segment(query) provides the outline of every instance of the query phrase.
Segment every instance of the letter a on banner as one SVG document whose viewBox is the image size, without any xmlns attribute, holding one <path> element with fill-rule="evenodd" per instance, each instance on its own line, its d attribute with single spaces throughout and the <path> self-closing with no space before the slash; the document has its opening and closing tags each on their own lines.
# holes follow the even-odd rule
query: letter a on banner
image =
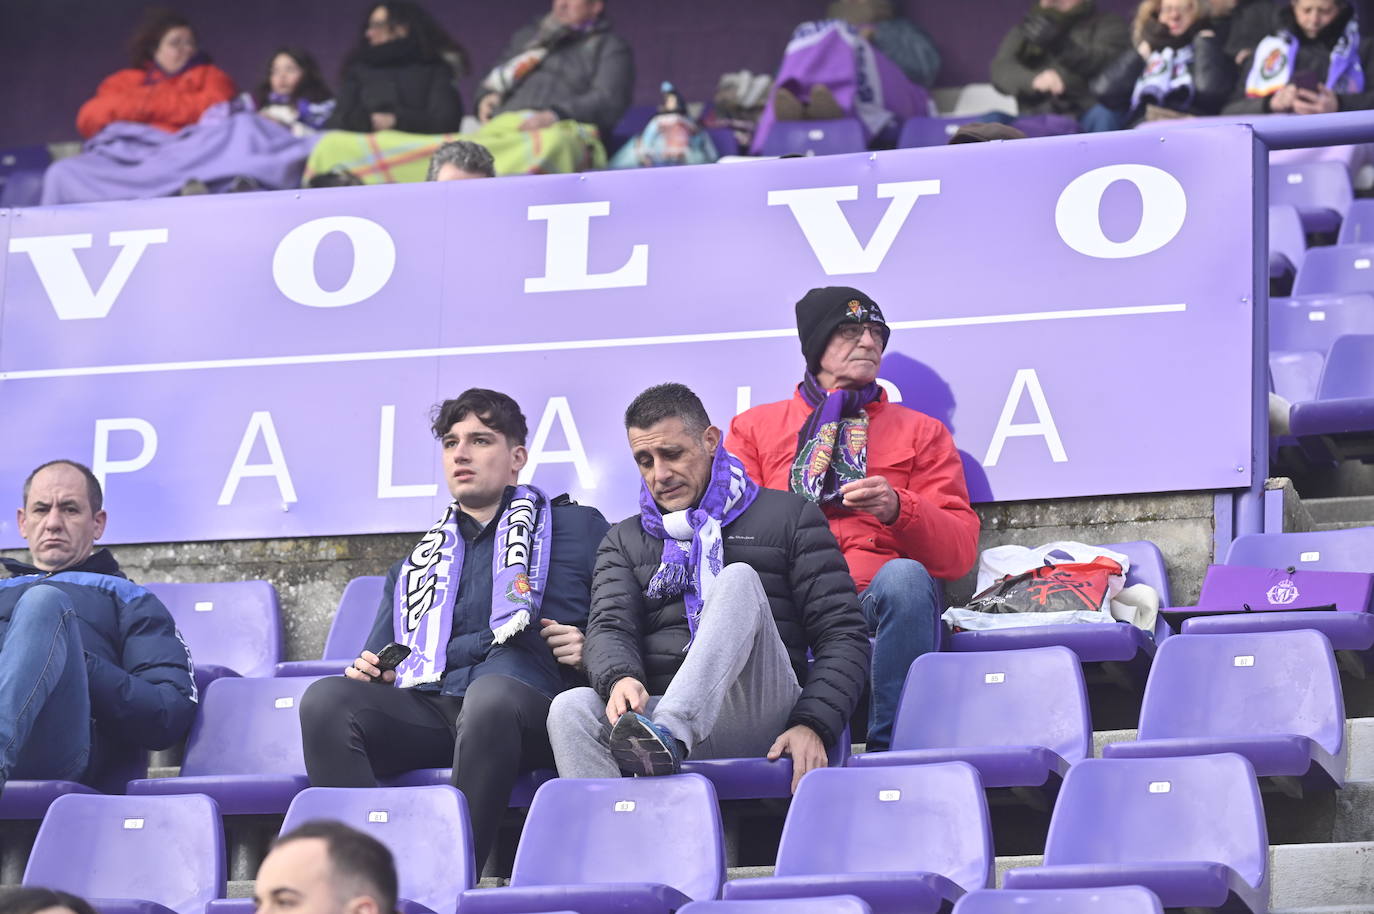
<svg viewBox="0 0 1374 914">
<path fill-rule="evenodd" d="M 787 205 L 802 230 L 813 252 L 827 275 L 870 273 L 878 270 L 917 201 L 923 195 L 940 194 L 940 180 L 879 183 L 875 191 L 878 198 L 891 200 L 867 245 L 861 245 L 839 203 L 858 200 L 860 187 L 855 185 L 770 191 L 767 198 L 768 206 Z"/>
<path fill-rule="evenodd" d="M 78 234 L 11 238 L 9 252 L 28 254 L 59 320 L 97 319 L 106 317 L 147 248 L 154 244 L 165 244 L 168 240 L 167 228 L 109 232 L 109 244 L 121 249 L 98 289 L 93 290 L 75 253 L 76 249 L 89 249 L 93 244 L 93 235 Z"/>
<path fill-rule="evenodd" d="M 996 467 L 1007 439 L 1011 437 L 1043 437 L 1054 463 L 1067 462 L 1068 458 L 1035 369 L 1026 368 L 1017 371 L 983 463 L 985 467 Z M 1022 396 L 1025 392 L 1029 394 L 1036 416 L 1036 422 L 1016 424 L 1012 421 Z"/>
<path fill-rule="evenodd" d="M 584 489 L 596 488 L 596 482 L 566 397 L 556 396 L 550 398 L 535 432 L 529 450 L 528 461 L 520 474 L 519 481 L 523 484 L 530 483 L 539 465 L 549 463 L 572 463 L 577 473 L 579 484 Z M 555 420 L 559 420 L 569 446 L 563 450 L 545 450 Z"/>
<path fill-rule="evenodd" d="M 251 477 L 271 477 L 276 480 L 283 504 L 297 502 L 297 497 L 270 411 L 257 411 L 252 414 L 217 502 L 218 506 L 226 506 L 232 503 L 241 479 Z M 249 464 L 248 460 L 260 434 L 266 446 L 270 462 L 264 464 Z"/>
</svg>

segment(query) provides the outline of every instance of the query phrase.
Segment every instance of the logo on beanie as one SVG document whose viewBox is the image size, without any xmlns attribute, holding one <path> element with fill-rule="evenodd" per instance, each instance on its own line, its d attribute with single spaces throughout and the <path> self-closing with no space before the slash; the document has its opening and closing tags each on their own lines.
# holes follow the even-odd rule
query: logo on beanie
<svg viewBox="0 0 1374 914">
<path fill-rule="evenodd" d="M 857 299 L 848 301 L 847 308 L 848 315 L 856 319 L 859 319 L 862 312 L 862 305 Z"/>
</svg>

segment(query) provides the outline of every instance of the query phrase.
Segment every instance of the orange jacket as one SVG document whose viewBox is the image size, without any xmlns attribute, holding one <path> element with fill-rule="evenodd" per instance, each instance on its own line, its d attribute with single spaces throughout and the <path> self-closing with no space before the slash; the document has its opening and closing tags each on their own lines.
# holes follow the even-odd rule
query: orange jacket
<svg viewBox="0 0 1374 914">
<path fill-rule="evenodd" d="M 95 96 L 82 105 L 77 116 L 77 128 L 83 137 L 89 138 L 111 123 L 118 121 L 140 122 L 172 133 L 197 121 L 203 112 L 213 104 L 233 98 L 237 91 L 233 80 L 222 70 L 211 64 L 200 64 L 184 70 L 174 76 L 168 76 L 155 66 L 119 70 L 102 81 Z"/>
<path fill-rule="evenodd" d="M 961 460 L 950 434 L 942 423 L 920 412 L 887 401 L 886 393 L 865 408 L 869 418 L 867 474 L 884 476 L 894 488 L 899 498 L 899 513 L 895 523 L 886 526 L 873 515 L 832 504 L 823 508 L 858 588 L 863 591 L 886 561 L 900 557 L 918 560 L 937 578 L 955 580 L 969 571 L 975 562 L 981 520 L 970 506 Z M 726 447 L 740 459 L 751 478 L 764 487 L 787 490 L 799 432 L 812 410 L 798 392 L 789 400 L 756 406 L 737 416 L 730 425 Z"/>
</svg>

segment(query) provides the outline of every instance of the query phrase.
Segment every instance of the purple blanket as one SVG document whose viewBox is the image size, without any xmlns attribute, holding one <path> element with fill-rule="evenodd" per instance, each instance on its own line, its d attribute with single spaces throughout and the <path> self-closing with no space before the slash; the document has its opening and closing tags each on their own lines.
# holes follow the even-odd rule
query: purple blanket
<svg viewBox="0 0 1374 914">
<path fill-rule="evenodd" d="M 174 194 L 190 179 L 199 179 L 212 191 L 221 190 L 238 176 L 254 179 L 263 189 L 298 188 L 306 160 L 316 141 L 316 136 L 294 137 L 289 129 L 251 112 L 224 113 L 213 109 L 198 123 L 171 134 L 143 124 L 122 121 L 111 124 L 86 143 L 82 154 L 54 163 L 45 173 L 41 205 L 157 197 Z"/>
<path fill-rule="evenodd" d="M 895 118 L 899 124 L 909 117 L 933 115 L 927 91 L 908 80 L 898 67 L 846 23 L 836 20 L 803 23 L 796 29 L 785 51 L 775 82 L 775 86 L 788 88 L 805 100 L 812 85 L 823 84 L 829 88 L 839 106 L 861 120 L 869 139 Z M 771 95 L 758 123 L 752 146 L 753 154 L 759 154 L 776 119 Z"/>
</svg>

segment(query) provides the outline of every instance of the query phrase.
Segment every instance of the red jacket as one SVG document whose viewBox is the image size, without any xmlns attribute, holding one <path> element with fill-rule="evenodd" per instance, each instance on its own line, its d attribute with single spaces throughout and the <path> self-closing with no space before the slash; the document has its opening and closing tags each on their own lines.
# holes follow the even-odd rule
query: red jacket
<svg viewBox="0 0 1374 914">
<path fill-rule="evenodd" d="M 970 571 L 976 559 L 980 520 L 970 506 L 961 460 L 948 430 L 938 420 L 906 407 L 888 402 L 884 391 L 879 400 L 865 407 L 869 417 L 867 474 L 884 476 L 894 488 L 899 498 L 899 513 L 895 523 L 886 526 L 873 515 L 834 504 L 823 507 L 831 529 L 847 561 L 856 586 L 863 591 L 886 561 L 900 557 L 918 560 L 937 578 L 955 580 Z M 731 422 L 726 447 L 741 460 L 750 476 L 763 487 L 788 490 L 790 470 L 796 455 L 798 433 L 813 410 L 798 393 L 789 400 L 752 407 Z"/>
<path fill-rule="evenodd" d="M 141 122 L 172 133 L 196 122 L 207 108 L 216 103 L 233 98 L 236 93 L 235 83 L 224 71 L 211 64 L 200 64 L 184 70 L 174 76 L 168 76 L 155 66 L 119 70 L 102 81 L 95 96 L 82 105 L 77 116 L 77 129 L 87 139 L 115 121 Z"/>
</svg>

